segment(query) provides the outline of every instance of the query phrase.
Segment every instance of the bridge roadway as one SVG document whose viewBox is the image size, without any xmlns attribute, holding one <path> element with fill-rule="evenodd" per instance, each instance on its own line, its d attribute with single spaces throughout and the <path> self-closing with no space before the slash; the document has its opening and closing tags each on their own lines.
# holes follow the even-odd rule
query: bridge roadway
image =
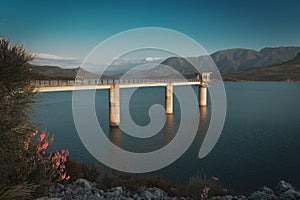
<svg viewBox="0 0 300 200">
<path fill-rule="evenodd" d="M 125 88 L 144 87 L 153 87 L 162 86 L 167 87 L 168 83 L 169 82 L 147 82 L 143 83 L 124 83 L 98 84 L 83 84 L 69 85 L 49 86 L 36 86 L 35 89 L 36 92 L 50 92 L 65 91 L 80 90 L 84 90 L 103 89 L 110 89 L 112 85 L 118 84 L 120 89 L 121 88 Z M 189 81 L 187 82 L 173 82 L 169 83 L 174 86 L 193 85 L 200 85 L 201 81 Z"/>
</svg>

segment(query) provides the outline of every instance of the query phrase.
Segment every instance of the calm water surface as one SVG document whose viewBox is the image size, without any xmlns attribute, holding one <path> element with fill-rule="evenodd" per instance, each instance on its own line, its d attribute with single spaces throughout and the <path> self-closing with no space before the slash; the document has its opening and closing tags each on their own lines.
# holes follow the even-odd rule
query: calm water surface
<svg viewBox="0 0 300 200">
<path fill-rule="evenodd" d="M 190 148 L 184 153 L 182 157 L 167 167 L 156 172 L 163 175 L 167 179 L 182 183 L 188 183 L 190 177 L 199 172 L 205 173 L 208 177 L 213 176 L 219 177 L 222 184 L 237 191 L 251 191 L 264 185 L 275 186 L 282 178 L 300 188 L 300 105 L 300 83 L 292 83 L 254 82 L 238 83 L 225 82 L 227 101 L 227 115 L 223 131 L 219 140 L 210 154 L 202 160 L 198 159 L 198 153 L 210 119 L 210 106 L 200 111 L 200 124 L 196 138 Z M 35 107 L 36 114 L 32 119 L 41 124 L 41 128 L 55 134 L 55 141 L 52 146 L 52 150 L 67 148 L 71 151 L 71 157 L 83 162 L 97 162 L 88 152 L 82 144 L 75 128 L 72 113 L 72 91 L 62 92 L 42 93 L 38 103 Z M 148 152 L 162 147 L 172 140 L 180 122 L 180 107 L 175 98 L 174 104 L 174 115 L 168 116 L 164 128 L 156 135 L 148 139 L 138 139 L 125 134 L 119 128 L 109 128 L 108 95 L 108 90 L 99 90 L 96 94 L 96 108 L 99 121 L 108 138 L 114 143 L 127 150 L 137 152 Z M 151 122 L 147 112 L 152 104 L 164 104 L 165 99 L 163 86 L 154 88 L 140 88 L 134 94 L 130 103 L 130 111 L 133 119 L 139 125 L 144 126 Z M 125 91 L 130 89 L 121 89 L 121 96 Z"/>
</svg>

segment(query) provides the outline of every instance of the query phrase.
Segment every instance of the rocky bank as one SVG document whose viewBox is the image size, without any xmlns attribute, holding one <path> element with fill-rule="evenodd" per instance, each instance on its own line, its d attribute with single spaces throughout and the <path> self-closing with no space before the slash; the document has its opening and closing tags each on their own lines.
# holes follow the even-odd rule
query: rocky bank
<svg viewBox="0 0 300 200">
<path fill-rule="evenodd" d="M 168 193 L 158 188 L 140 188 L 136 193 L 132 194 L 124 188 L 120 187 L 115 187 L 105 191 L 100 189 L 96 187 L 96 183 L 92 183 L 84 179 L 79 179 L 74 182 L 70 184 L 65 186 L 61 184 L 57 184 L 49 189 L 47 197 L 38 198 L 37 200 L 92 200 L 102 200 L 106 199 L 113 200 L 147 200 L 153 199 L 157 200 L 161 199 L 166 200 L 179 200 L 192 199 L 187 197 L 174 197 L 171 189 Z M 275 190 L 273 190 L 265 186 L 258 191 L 253 192 L 250 196 L 233 196 L 229 195 L 225 196 L 219 196 L 211 197 L 210 200 L 300 200 L 300 193 L 290 184 L 284 181 L 280 181 L 277 186 Z M 199 190 L 199 198 L 201 192 Z"/>
</svg>

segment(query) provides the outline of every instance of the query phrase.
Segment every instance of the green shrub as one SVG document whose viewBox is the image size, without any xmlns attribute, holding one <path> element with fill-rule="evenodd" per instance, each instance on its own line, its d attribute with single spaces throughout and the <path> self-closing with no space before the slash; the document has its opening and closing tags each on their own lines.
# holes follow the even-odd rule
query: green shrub
<svg viewBox="0 0 300 200">
<path fill-rule="evenodd" d="M 10 191 L 20 190 L 24 186 L 24 191 L 31 191 L 30 186 L 33 191 L 36 186 L 35 184 L 26 184 L 29 182 L 28 177 L 25 176 L 30 168 L 30 164 L 27 158 L 27 153 L 24 149 L 24 141 L 25 141 L 32 137 L 32 133 L 34 128 L 30 120 L 31 106 L 34 102 L 33 100 L 36 95 L 33 91 L 33 87 L 30 86 L 30 65 L 28 62 L 32 60 L 33 56 L 25 51 L 24 47 L 21 45 L 11 46 L 8 41 L 4 39 L 0 39 L 0 122 L 0 198 L 3 198 L 3 194 L 6 194 Z M 11 195 L 18 195 L 18 193 L 12 192 Z M 9 190 L 10 186 L 13 190 Z"/>
<path fill-rule="evenodd" d="M 11 46 L 8 40 L 0 39 L 0 131 L 0 199 L 28 199 L 37 194 L 51 184 L 58 181 L 64 181 L 69 179 L 66 170 L 65 162 L 67 161 L 68 153 L 67 149 L 60 152 L 50 153 L 45 152 L 47 148 L 53 141 L 53 136 L 49 141 L 47 133 L 43 132 L 39 135 L 35 125 L 31 123 L 30 116 L 32 113 L 31 107 L 37 95 L 31 85 L 31 77 L 32 79 L 31 66 L 29 63 L 34 57 L 26 51 L 22 45 Z"/>
</svg>

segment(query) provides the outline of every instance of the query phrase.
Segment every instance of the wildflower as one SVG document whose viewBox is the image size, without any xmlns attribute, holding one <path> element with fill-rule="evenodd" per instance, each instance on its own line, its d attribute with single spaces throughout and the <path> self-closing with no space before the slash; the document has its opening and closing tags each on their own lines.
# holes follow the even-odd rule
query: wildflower
<svg viewBox="0 0 300 200">
<path fill-rule="evenodd" d="M 206 186 L 203 188 L 203 192 L 204 193 L 200 194 L 201 199 L 207 199 L 208 197 L 209 188 Z"/>
<path fill-rule="evenodd" d="M 61 180 L 64 180 L 66 177 L 66 173 L 65 173 L 61 176 Z"/>
<path fill-rule="evenodd" d="M 56 163 L 57 168 L 60 164 L 60 160 L 57 160 Z"/>
<path fill-rule="evenodd" d="M 68 176 L 67 175 L 66 180 L 69 180 L 70 178 L 70 176 Z"/>
<path fill-rule="evenodd" d="M 62 149 L 61 151 L 62 155 L 64 155 L 66 158 L 69 154 L 69 153 L 68 149 Z"/>
<path fill-rule="evenodd" d="M 41 147 L 41 149 L 46 149 L 48 146 L 49 145 L 47 141 L 45 142 L 44 143 Z"/>
<path fill-rule="evenodd" d="M 61 156 L 62 162 L 66 162 L 67 160 L 68 159 L 64 156 Z"/>
<path fill-rule="evenodd" d="M 65 156 L 68 156 L 69 154 L 69 150 L 67 148 L 65 151 Z"/>
<path fill-rule="evenodd" d="M 41 160 L 41 164 L 45 164 L 46 162 L 46 160 L 42 158 Z"/>
<path fill-rule="evenodd" d="M 66 168 L 65 164 L 61 164 L 60 167 L 61 169 L 65 169 Z"/>
<path fill-rule="evenodd" d="M 214 176 L 210 178 L 214 181 L 218 181 L 220 179 Z"/>
<path fill-rule="evenodd" d="M 46 136 L 46 132 L 42 132 L 40 135 L 40 140 L 43 141 Z"/>
<path fill-rule="evenodd" d="M 52 161 L 53 163 L 56 159 L 57 161 L 57 155 L 55 153 L 54 156 L 52 157 Z"/>
<path fill-rule="evenodd" d="M 203 190 L 204 193 L 208 193 L 209 189 L 209 188 L 205 186 Z"/>
<path fill-rule="evenodd" d="M 200 197 L 201 195 L 201 199 L 207 199 L 208 197 L 208 195 L 206 194 L 201 194 Z"/>
</svg>

